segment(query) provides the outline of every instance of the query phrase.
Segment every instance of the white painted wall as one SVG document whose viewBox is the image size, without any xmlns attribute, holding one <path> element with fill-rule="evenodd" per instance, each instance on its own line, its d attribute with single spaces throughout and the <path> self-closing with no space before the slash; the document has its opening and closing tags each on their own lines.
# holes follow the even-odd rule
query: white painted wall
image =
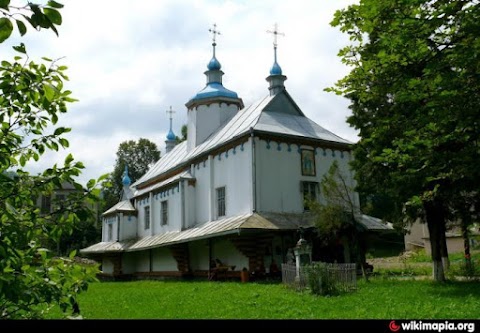
<svg viewBox="0 0 480 333">
<path fill-rule="evenodd" d="M 181 202 L 180 187 L 176 186 L 151 196 L 151 199 L 149 198 L 138 200 L 135 203 L 138 213 L 137 232 L 139 237 L 150 236 L 156 234 L 165 233 L 171 231 L 177 231 L 181 230 Z M 168 225 L 161 225 L 161 202 L 166 200 L 168 201 Z M 150 206 L 150 229 L 145 229 L 145 206 Z"/>
<path fill-rule="evenodd" d="M 194 209 L 194 213 L 192 214 L 192 218 L 191 223 L 203 223 L 209 221 L 209 205 L 210 185 L 210 170 L 209 163 L 211 163 L 207 160 L 194 164 L 193 171 L 193 175 L 196 179 L 196 181 L 193 195 L 193 199 L 196 203 Z"/>
<path fill-rule="evenodd" d="M 208 105 L 201 105 L 195 108 L 188 110 L 188 120 L 187 129 L 188 133 L 187 148 L 188 151 L 205 141 L 212 133 L 216 131 L 235 115 L 238 110 L 237 106 L 232 104 L 228 105 L 225 103 L 215 103 Z"/>
<path fill-rule="evenodd" d="M 194 209 L 194 213 L 189 221 L 189 225 L 206 223 L 208 221 L 217 219 L 216 190 L 219 187 L 226 186 L 226 216 L 230 216 L 244 214 L 252 211 L 252 180 L 251 148 L 247 142 L 242 145 L 237 146 L 214 156 L 209 159 L 193 165 L 192 174 L 196 180 L 195 186 L 190 194 L 195 203 L 189 209 Z"/>
<path fill-rule="evenodd" d="M 113 265 L 112 261 L 108 258 L 103 257 L 102 260 L 102 272 L 108 274 L 113 274 L 114 265 Z"/>
<path fill-rule="evenodd" d="M 150 270 L 150 255 L 149 250 L 145 250 L 147 251 L 132 252 L 133 255 L 134 253 L 135 267 L 135 272 L 149 272 Z"/>
<path fill-rule="evenodd" d="M 165 247 L 161 247 L 152 250 L 152 271 L 178 271 L 177 264 L 176 260 L 173 257 L 170 250 Z"/>
<path fill-rule="evenodd" d="M 349 184 L 354 185 L 353 175 L 348 165 L 350 158 L 350 154 L 346 152 L 342 153 L 336 149 L 333 157 L 331 149 L 316 148 L 315 162 L 316 172 L 316 176 L 303 176 L 301 172 L 301 156 L 298 145 L 290 144 L 290 151 L 288 144 L 270 141 L 269 145 L 266 141 L 256 138 L 255 142 L 256 170 L 256 183 L 257 211 L 284 212 L 294 212 L 298 213 L 303 212 L 303 195 L 300 185 L 301 181 L 320 182 L 334 160 L 338 161 L 340 169 L 347 177 Z M 314 149 L 310 146 L 302 145 L 300 148 Z M 355 194 L 355 201 L 358 205 L 358 194 Z"/>
<path fill-rule="evenodd" d="M 241 145 L 215 156 L 213 160 L 213 196 L 214 200 L 213 209 L 213 215 L 214 219 L 218 218 L 217 214 L 216 189 L 225 185 L 226 191 L 226 217 L 244 214 L 252 211 L 252 174 L 251 151 L 251 145 L 247 142 L 243 144 L 243 150 Z"/>
<path fill-rule="evenodd" d="M 102 241 L 105 242 L 113 242 L 117 241 L 118 237 L 118 222 L 117 215 L 110 215 L 108 216 L 103 218 L 102 229 Z M 108 225 L 111 224 L 112 226 L 112 237 L 110 240 L 108 237 Z"/>
<path fill-rule="evenodd" d="M 228 239 L 222 238 L 216 238 L 212 240 L 212 259 L 214 260 L 218 258 L 220 260 L 226 265 L 231 266 L 235 265 L 235 271 L 241 271 L 245 266 L 248 270 L 248 258 L 241 253 Z"/>
<path fill-rule="evenodd" d="M 136 238 L 137 234 L 137 217 L 133 215 L 126 215 L 122 214 L 121 217 L 121 235 L 120 240 L 124 240 L 129 239 Z"/>
</svg>

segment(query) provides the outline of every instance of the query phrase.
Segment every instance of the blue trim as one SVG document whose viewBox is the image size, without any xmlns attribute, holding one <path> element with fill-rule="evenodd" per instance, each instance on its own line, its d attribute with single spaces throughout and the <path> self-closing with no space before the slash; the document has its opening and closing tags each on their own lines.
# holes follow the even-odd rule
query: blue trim
<svg viewBox="0 0 480 333">
<path fill-rule="evenodd" d="M 241 151 L 244 151 L 244 143 L 242 143 L 241 146 L 240 150 L 241 148 Z"/>
<path fill-rule="evenodd" d="M 204 160 L 203 163 L 203 167 L 206 167 L 206 160 Z"/>
<path fill-rule="evenodd" d="M 219 162 L 221 159 L 221 153 L 219 153 L 218 158 Z"/>
<path fill-rule="evenodd" d="M 280 151 L 281 151 L 281 142 L 277 142 L 277 150 Z"/>
<path fill-rule="evenodd" d="M 335 152 L 332 148 L 332 157 L 335 157 Z"/>
<path fill-rule="evenodd" d="M 327 152 L 326 154 L 326 149 L 322 148 L 323 150 L 323 156 L 326 156 Z"/>
<path fill-rule="evenodd" d="M 344 158 L 344 154 L 342 150 L 341 152 L 341 156 L 342 160 Z"/>
<path fill-rule="evenodd" d="M 314 147 L 314 154 L 316 157 L 317 153 L 317 149 L 318 148 Z"/>
<path fill-rule="evenodd" d="M 235 156 L 236 153 L 236 147 L 234 147 L 232 151 Z"/>
<path fill-rule="evenodd" d="M 269 149 L 270 149 L 270 140 L 266 140 L 266 148 Z"/>
<path fill-rule="evenodd" d="M 290 152 L 291 152 L 291 144 L 287 144 L 288 146 L 287 151 Z"/>
<path fill-rule="evenodd" d="M 296 145 L 298 146 L 297 151 L 299 153 L 301 153 L 302 150 L 300 145 Z"/>
</svg>

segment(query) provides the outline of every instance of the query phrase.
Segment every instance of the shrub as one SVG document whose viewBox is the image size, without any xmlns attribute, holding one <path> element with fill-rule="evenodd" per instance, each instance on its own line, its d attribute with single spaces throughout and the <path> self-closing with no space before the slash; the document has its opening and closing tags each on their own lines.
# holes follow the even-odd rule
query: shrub
<svg viewBox="0 0 480 333">
<path fill-rule="evenodd" d="M 321 263 L 315 263 L 309 264 L 304 266 L 304 271 L 306 275 L 307 284 L 312 294 L 319 295 L 335 295 L 339 293 L 339 289 L 336 281 L 334 276 L 329 272 L 327 264 L 319 262 Z"/>
</svg>

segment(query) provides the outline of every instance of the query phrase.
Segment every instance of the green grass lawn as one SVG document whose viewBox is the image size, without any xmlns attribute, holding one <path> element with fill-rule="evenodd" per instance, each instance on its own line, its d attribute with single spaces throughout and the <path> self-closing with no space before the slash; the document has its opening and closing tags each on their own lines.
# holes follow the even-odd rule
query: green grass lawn
<svg viewBox="0 0 480 333">
<path fill-rule="evenodd" d="M 368 284 L 362 280 L 358 282 L 358 291 L 333 297 L 315 296 L 306 291 L 298 292 L 288 288 L 282 284 L 194 281 L 146 281 L 124 282 L 100 282 L 91 284 L 88 291 L 78 296 L 82 315 L 86 319 L 280 319 L 476 319 L 480 318 L 480 282 L 453 281 L 442 284 L 436 284 L 430 281 L 408 281 L 374 278 Z M 50 313 L 51 319 L 63 317 L 57 308 Z"/>
</svg>

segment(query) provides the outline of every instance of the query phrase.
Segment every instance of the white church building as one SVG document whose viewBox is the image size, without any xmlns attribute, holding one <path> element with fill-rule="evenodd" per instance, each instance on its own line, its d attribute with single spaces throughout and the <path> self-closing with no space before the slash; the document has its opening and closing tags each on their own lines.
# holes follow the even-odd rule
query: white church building
<svg viewBox="0 0 480 333">
<path fill-rule="evenodd" d="M 216 258 L 229 268 L 228 275 L 237 277 L 244 268 L 250 272 L 267 272 L 273 261 L 278 265 L 289 260 L 287 253 L 298 242 L 298 229 L 312 227 L 312 220 L 304 201 L 306 195 L 321 200 L 320 181 L 333 162 L 337 161 L 353 188 L 353 176 L 348 164 L 352 159 L 351 147 L 352 143 L 323 128 L 307 117 L 287 91 L 284 85 L 286 78 L 276 60 L 276 41 L 274 45 L 274 63 L 267 78 L 268 86 L 265 97 L 246 107 L 238 94 L 225 88 L 222 83 L 223 72 L 215 54 L 215 30 L 213 30 L 213 56 L 207 66 L 205 87 L 186 103 L 188 118 L 188 139 L 177 145 L 171 127 L 166 140 L 167 153 L 132 185 L 126 171 L 123 178 L 124 192 L 121 201 L 103 213 L 102 241 L 80 251 L 101 261 L 103 274 L 111 277 L 134 276 L 207 276 Z M 378 220 L 365 216 L 364 225 L 373 230 L 389 229 Z M 359 197 L 355 195 L 354 201 L 359 205 Z"/>
</svg>

